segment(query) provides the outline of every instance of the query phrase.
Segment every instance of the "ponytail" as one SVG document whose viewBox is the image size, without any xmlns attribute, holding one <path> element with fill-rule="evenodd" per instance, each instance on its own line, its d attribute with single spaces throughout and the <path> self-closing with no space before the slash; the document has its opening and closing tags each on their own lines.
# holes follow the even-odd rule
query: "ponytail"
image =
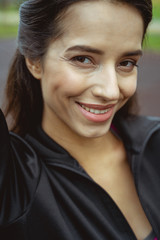
<svg viewBox="0 0 160 240">
<path fill-rule="evenodd" d="M 11 131 L 13 131 L 19 135 L 23 135 L 27 132 L 32 130 L 41 120 L 42 112 L 42 98 L 40 86 L 40 82 L 33 77 L 27 68 L 24 56 L 20 53 L 17 48 L 9 73 L 6 88 L 6 99 L 5 108 L 4 112 L 6 117 L 8 116 L 12 119 L 9 127 Z"/>
</svg>

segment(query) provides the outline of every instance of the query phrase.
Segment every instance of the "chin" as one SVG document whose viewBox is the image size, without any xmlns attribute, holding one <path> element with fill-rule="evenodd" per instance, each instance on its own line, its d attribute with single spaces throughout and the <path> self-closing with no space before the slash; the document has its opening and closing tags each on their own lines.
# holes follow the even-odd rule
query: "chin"
<svg viewBox="0 0 160 240">
<path fill-rule="evenodd" d="M 87 129 L 87 130 L 80 133 L 78 134 L 81 135 L 82 137 L 89 138 L 98 138 L 102 137 L 107 134 L 110 128 L 110 124 L 109 126 L 102 129 L 94 127 L 94 126 L 89 129 Z"/>
</svg>

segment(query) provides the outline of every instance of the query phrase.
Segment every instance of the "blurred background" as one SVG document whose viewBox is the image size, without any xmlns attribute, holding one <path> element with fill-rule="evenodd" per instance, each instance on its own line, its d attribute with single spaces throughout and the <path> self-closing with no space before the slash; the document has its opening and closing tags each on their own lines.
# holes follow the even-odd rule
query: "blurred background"
<svg viewBox="0 0 160 240">
<path fill-rule="evenodd" d="M 144 53 L 142 58 L 139 63 L 138 88 L 137 90 L 138 94 L 139 104 L 140 110 L 140 114 L 149 115 L 160 116 L 160 0 L 153 0 L 153 20 L 149 27 L 147 36 L 144 42 Z M 16 49 L 17 44 L 16 39 L 18 28 L 19 16 L 18 12 L 19 6 L 24 0 L 0 0 L 0 108 L 2 105 L 5 85 L 9 67 L 14 53 Z"/>
</svg>

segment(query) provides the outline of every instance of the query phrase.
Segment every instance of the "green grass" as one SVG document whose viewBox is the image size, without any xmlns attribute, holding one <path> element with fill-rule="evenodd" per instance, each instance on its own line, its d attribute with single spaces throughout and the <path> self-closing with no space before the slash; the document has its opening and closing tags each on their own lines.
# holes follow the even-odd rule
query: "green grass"
<svg viewBox="0 0 160 240">
<path fill-rule="evenodd" d="M 160 21 L 160 6 L 155 7 L 157 6 L 155 6 L 153 9 L 153 18 L 155 19 L 159 19 Z"/>
<path fill-rule="evenodd" d="M 12 8 L 8 9 L 5 9 L 0 11 L 0 38 L 5 38 L 16 37 L 18 29 L 18 23 L 19 19 L 18 15 L 18 11 L 17 11 Z"/>
<path fill-rule="evenodd" d="M 148 50 L 157 51 L 160 53 L 160 32 L 158 33 L 148 33 L 145 39 L 144 44 L 144 49 Z M 153 20 L 159 21 L 160 23 L 160 0 L 153 0 Z"/>
<path fill-rule="evenodd" d="M 144 50 L 150 50 L 155 51 L 160 53 L 160 34 L 155 34 L 151 33 L 153 34 L 147 34 L 146 38 L 145 38 L 143 46 L 144 48 Z"/>
<path fill-rule="evenodd" d="M 159 19 L 160 21 L 160 1 L 158 0 L 153 0 L 153 18 L 155 19 Z"/>
<path fill-rule="evenodd" d="M 19 0 L 15 1 L 13 2 L 15 3 L 10 3 L 9 5 L 4 7 L 0 2 L 0 9 L 4 11 L 9 12 L 18 11 L 20 4 L 24 1 L 22 0 L 21 1 Z"/>
<path fill-rule="evenodd" d="M 0 37 L 1 39 L 8 38 L 16 37 L 17 35 L 18 29 L 18 25 L 1 24 L 0 25 Z"/>
</svg>

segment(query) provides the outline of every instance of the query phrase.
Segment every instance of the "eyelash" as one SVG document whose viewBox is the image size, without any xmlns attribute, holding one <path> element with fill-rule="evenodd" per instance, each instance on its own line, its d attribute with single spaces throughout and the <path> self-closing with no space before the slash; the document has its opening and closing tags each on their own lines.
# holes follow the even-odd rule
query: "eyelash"
<svg viewBox="0 0 160 240">
<path fill-rule="evenodd" d="M 134 61 L 128 60 L 123 61 L 121 64 L 124 63 L 130 63 L 134 66 L 138 67 L 137 63 Z"/>
<path fill-rule="evenodd" d="M 133 60 L 125 60 L 121 62 L 118 66 L 118 68 L 122 68 L 123 71 L 123 67 L 126 72 L 130 72 L 135 68 L 133 67 L 138 67 L 136 68 L 140 67 L 137 65 L 137 61 Z M 129 64 L 131 66 L 126 66 L 125 63 Z"/>
<path fill-rule="evenodd" d="M 92 58 L 87 56 L 79 55 L 80 56 L 76 56 L 70 59 L 71 62 L 79 67 L 87 67 L 85 68 L 95 67 L 98 65 L 96 64 L 95 64 Z M 118 69 L 119 69 L 125 72 L 131 72 L 134 68 L 135 67 L 140 67 L 137 65 L 137 61 L 133 60 L 125 60 L 121 62 L 118 65 Z M 87 61 L 89 61 L 89 63 L 84 63 L 87 58 Z M 128 63 L 131 66 L 127 66 Z"/>
<path fill-rule="evenodd" d="M 94 62 L 92 58 L 87 56 L 76 56 L 72 58 L 71 57 L 71 61 L 74 63 L 78 62 L 76 63 L 78 64 L 84 67 L 84 66 L 89 67 L 92 65 L 92 66 L 96 66 L 96 64 L 94 64 Z M 87 59 L 88 61 L 88 63 L 85 63 L 83 62 Z M 85 60 L 83 61 L 80 60 Z"/>
</svg>

